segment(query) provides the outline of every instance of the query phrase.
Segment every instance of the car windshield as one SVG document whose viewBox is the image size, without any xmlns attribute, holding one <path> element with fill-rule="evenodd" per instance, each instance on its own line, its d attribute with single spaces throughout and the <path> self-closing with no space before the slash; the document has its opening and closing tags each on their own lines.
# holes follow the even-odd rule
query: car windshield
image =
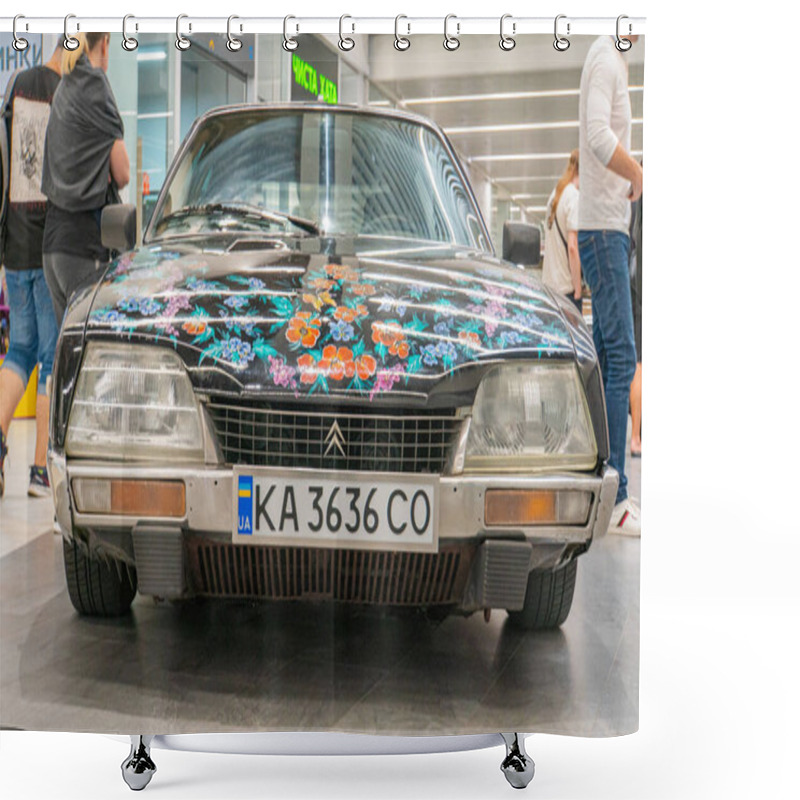
<svg viewBox="0 0 800 800">
<path fill-rule="evenodd" d="M 283 109 L 242 111 L 211 116 L 196 132 L 173 173 L 147 238 L 167 238 L 205 232 L 266 230 L 300 236 L 324 235 L 398 239 L 491 251 L 479 214 L 444 141 L 430 128 L 406 119 L 355 112 Z"/>
</svg>

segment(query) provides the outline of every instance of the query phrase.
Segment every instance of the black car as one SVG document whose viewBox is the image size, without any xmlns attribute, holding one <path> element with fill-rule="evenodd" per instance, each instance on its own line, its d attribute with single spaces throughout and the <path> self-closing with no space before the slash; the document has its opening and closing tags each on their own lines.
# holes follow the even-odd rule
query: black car
<svg viewBox="0 0 800 800">
<path fill-rule="evenodd" d="M 119 205 L 103 212 L 103 241 L 121 251 L 97 286 L 75 297 L 68 310 L 56 354 L 49 463 L 71 601 L 81 614 L 118 615 L 127 611 L 136 593 L 168 598 L 201 596 L 347 602 L 420 607 L 459 614 L 500 607 L 525 628 L 560 626 L 571 608 L 578 556 L 607 530 L 618 479 L 610 466 L 602 382 L 590 335 L 576 311 L 517 265 L 538 262 L 539 238 L 535 227 L 506 225 L 503 260 L 497 257 L 463 168 L 440 128 L 418 115 L 353 108 L 294 104 L 219 108 L 198 118 L 172 165 L 140 247 L 132 250 L 136 224 L 134 209 Z"/>
</svg>

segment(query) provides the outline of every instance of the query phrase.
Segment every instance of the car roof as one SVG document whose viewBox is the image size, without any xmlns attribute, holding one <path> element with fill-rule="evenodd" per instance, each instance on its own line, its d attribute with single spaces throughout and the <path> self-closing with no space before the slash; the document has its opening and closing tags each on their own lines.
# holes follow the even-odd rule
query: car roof
<svg viewBox="0 0 800 800">
<path fill-rule="evenodd" d="M 249 103 L 237 104 L 215 107 L 205 112 L 195 120 L 193 127 L 197 126 L 211 118 L 228 114 L 247 113 L 262 111 L 289 111 L 300 112 L 309 111 L 360 114 L 366 115 L 403 120 L 426 126 L 433 129 L 440 135 L 444 135 L 443 130 L 428 117 L 408 111 L 391 108 L 377 108 L 370 106 L 351 104 L 329 104 L 322 102 L 296 102 L 260 103 Z"/>
</svg>

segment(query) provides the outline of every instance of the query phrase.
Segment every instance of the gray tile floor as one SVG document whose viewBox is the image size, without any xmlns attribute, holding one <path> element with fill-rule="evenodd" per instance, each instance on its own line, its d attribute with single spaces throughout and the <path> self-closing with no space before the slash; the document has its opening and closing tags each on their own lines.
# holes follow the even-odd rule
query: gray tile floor
<svg viewBox="0 0 800 800">
<path fill-rule="evenodd" d="M 480 615 L 433 623 L 414 613 L 308 604 L 203 603 L 196 605 L 159 604 L 138 597 L 128 618 L 113 621 L 81 618 L 73 610 L 66 593 L 60 539 L 52 534 L 50 502 L 25 497 L 28 461 L 17 457 L 7 467 L 7 492 L 0 504 L 0 727 L 66 731 L 185 733 L 254 730 L 329 730 L 392 734 L 479 733 L 503 729 L 596 736 L 629 734 L 638 728 L 639 614 L 639 540 L 609 535 L 580 558 L 573 612 L 558 632 L 522 633 L 507 625 L 505 612 L 494 612 L 488 625 Z M 20 421 L 12 426 L 12 455 L 32 451 L 33 423 Z M 639 495 L 641 460 L 630 461 L 630 494 Z"/>
</svg>

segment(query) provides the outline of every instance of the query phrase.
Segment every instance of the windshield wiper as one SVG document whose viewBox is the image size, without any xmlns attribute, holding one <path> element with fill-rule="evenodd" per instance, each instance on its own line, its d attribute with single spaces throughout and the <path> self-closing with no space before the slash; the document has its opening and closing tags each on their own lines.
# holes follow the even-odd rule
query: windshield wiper
<svg viewBox="0 0 800 800">
<path fill-rule="evenodd" d="M 161 218 L 159 225 L 171 220 L 189 216 L 201 216 L 205 214 L 225 213 L 265 220 L 286 226 L 287 222 L 311 234 L 320 235 L 319 227 L 314 221 L 282 212 L 266 210 L 254 205 L 242 203 L 211 203 L 202 205 L 186 206 Z"/>
</svg>

